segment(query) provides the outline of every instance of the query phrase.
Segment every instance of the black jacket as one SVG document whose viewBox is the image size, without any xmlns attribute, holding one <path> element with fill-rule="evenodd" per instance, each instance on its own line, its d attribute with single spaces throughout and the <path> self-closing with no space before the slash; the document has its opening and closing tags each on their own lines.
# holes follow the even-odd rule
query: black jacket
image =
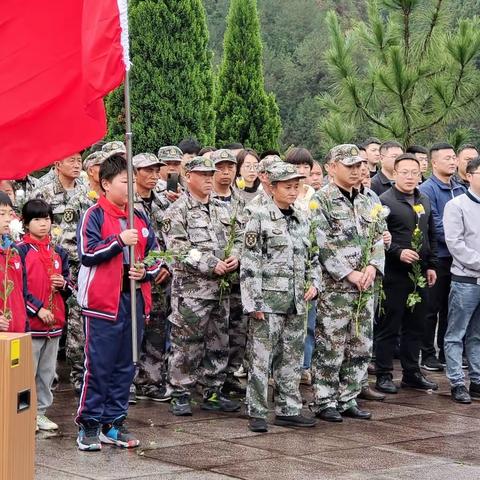
<svg viewBox="0 0 480 480">
<path fill-rule="evenodd" d="M 382 204 L 388 206 L 390 210 L 390 214 L 387 218 L 387 226 L 389 231 L 392 235 L 392 243 L 389 249 L 386 253 L 385 276 L 387 281 L 387 276 L 406 276 L 411 270 L 411 266 L 399 260 L 402 249 L 412 249 L 411 241 L 413 233 L 417 223 L 417 215 L 403 193 L 394 187 L 380 196 Z M 432 213 L 429 199 L 417 189 L 414 191 L 414 201 L 415 205 L 422 204 L 426 213 L 420 216 L 419 227 L 423 235 L 423 243 L 420 255 L 423 270 L 432 269 L 436 269 L 437 259 L 437 246 L 435 235 Z"/>
<path fill-rule="evenodd" d="M 390 180 L 385 176 L 381 170 L 371 179 L 371 188 L 376 194 L 380 196 L 391 188 L 394 182 Z"/>
</svg>

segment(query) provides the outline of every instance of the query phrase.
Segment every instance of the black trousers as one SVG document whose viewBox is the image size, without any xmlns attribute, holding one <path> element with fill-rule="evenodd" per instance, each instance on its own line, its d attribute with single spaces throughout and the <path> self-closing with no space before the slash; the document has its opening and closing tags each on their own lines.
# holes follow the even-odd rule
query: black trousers
<svg viewBox="0 0 480 480">
<path fill-rule="evenodd" d="M 413 290 L 413 284 L 406 274 L 398 274 L 394 277 L 385 278 L 384 283 L 385 300 L 383 312 L 378 321 L 376 333 L 376 366 L 377 376 L 391 373 L 393 369 L 394 352 L 400 335 L 400 359 L 404 375 L 419 372 L 419 356 L 427 308 L 425 288 L 419 291 L 423 301 L 417 304 L 413 311 L 406 305 L 407 297 Z"/>
<path fill-rule="evenodd" d="M 452 262 L 452 258 L 438 258 L 437 279 L 436 283 L 432 288 L 428 290 L 428 309 L 425 322 L 425 326 L 421 349 L 422 351 L 422 359 L 436 356 L 435 343 L 435 335 L 438 322 L 437 344 L 439 351 L 439 359 L 444 361 L 444 337 L 447 329 L 448 311 L 448 301 L 451 279 L 451 275 L 450 270 Z"/>
</svg>

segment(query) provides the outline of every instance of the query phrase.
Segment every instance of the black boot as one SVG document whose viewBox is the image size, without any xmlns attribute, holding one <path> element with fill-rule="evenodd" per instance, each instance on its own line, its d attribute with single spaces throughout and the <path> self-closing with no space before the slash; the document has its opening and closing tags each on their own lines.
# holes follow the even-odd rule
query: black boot
<svg viewBox="0 0 480 480">
<path fill-rule="evenodd" d="M 396 386 L 393 382 L 391 374 L 381 374 L 377 376 L 377 379 L 375 387 L 378 391 L 380 391 L 384 393 L 395 394 L 399 391 L 398 390 Z"/>
<path fill-rule="evenodd" d="M 418 389 L 425 390 L 438 390 L 438 385 L 434 382 L 430 381 L 420 372 L 414 372 L 412 373 L 404 373 L 401 384 L 402 387 Z"/>
<path fill-rule="evenodd" d="M 316 412 L 316 417 L 329 422 L 341 422 L 344 420 L 343 419 L 340 413 L 333 407 L 328 407 L 317 413 Z"/>
<path fill-rule="evenodd" d="M 248 426 L 251 432 L 268 432 L 268 426 L 266 420 L 263 418 L 250 417 Z"/>
<path fill-rule="evenodd" d="M 353 406 L 348 409 L 342 412 L 341 413 L 342 416 L 353 418 L 355 419 L 370 420 L 372 415 L 371 413 L 363 410 L 360 410 L 357 406 Z"/>
<path fill-rule="evenodd" d="M 278 426 L 282 426 L 305 427 L 314 427 L 317 423 L 315 419 L 310 417 L 306 417 L 302 415 L 288 416 L 279 416 L 277 415 L 274 420 L 274 424 Z"/>
<path fill-rule="evenodd" d="M 470 404 L 471 402 L 471 397 L 468 392 L 465 386 L 463 385 L 458 385 L 460 386 L 455 386 L 451 388 L 451 391 L 452 399 L 456 402 L 464 404 Z"/>
<path fill-rule="evenodd" d="M 480 383 L 476 383 L 472 382 L 470 384 L 469 392 L 471 397 L 477 399 L 479 399 L 480 397 Z"/>
</svg>

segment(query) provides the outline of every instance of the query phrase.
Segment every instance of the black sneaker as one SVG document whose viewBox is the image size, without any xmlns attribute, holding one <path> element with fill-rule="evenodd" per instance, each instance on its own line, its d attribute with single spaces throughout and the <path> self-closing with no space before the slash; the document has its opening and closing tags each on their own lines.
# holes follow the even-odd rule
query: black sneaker
<svg viewBox="0 0 480 480">
<path fill-rule="evenodd" d="M 157 402 L 161 402 L 170 401 L 171 397 L 170 391 L 164 386 L 142 386 L 144 387 L 139 387 L 136 396 L 137 400 L 149 400 Z"/>
<path fill-rule="evenodd" d="M 124 448 L 135 448 L 139 446 L 140 442 L 127 428 L 124 422 L 125 422 L 126 416 L 122 416 L 110 423 L 103 425 L 100 435 L 100 439 L 102 443 L 111 444 Z"/>
<path fill-rule="evenodd" d="M 241 406 L 240 402 L 233 400 L 229 398 L 223 393 L 218 389 L 214 390 L 207 390 L 205 393 L 203 402 L 201 406 L 202 410 L 215 411 L 234 412 L 239 410 Z"/>
<path fill-rule="evenodd" d="M 84 451 L 97 451 L 101 450 L 100 431 L 100 424 L 96 421 L 90 420 L 88 421 L 82 421 L 79 425 L 79 431 L 77 439 L 77 443 L 79 450 Z"/>
<path fill-rule="evenodd" d="M 268 432 L 268 426 L 266 420 L 262 418 L 250 417 L 248 425 L 248 428 L 253 432 Z"/>
<path fill-rule="evenodd" d="M 191 416 L 192 414 L 191 403 L 189 394 L 184 394 L 177 397 L 172 397 L 170 405 L 170 411 L 173 415 L 178 416 Z"/>
<path fill-rule="evenodd" d="M 443 371 L 444 367 L 442 363 L 436 358 L 437 357 L 431 356 L 425 359 L 421 364 L 421 368 L 422 368 L 428 371 Z"/>
<path fill-rule="evenodd" d="M 134 384 L 133 383 L 130 387 L 128 404 L 129 403 L 130 405 L 134 405 L 137 403 L 136 388 Z"/>
<path fill-rule="evenodd" d="M 279 416 L 277 415 L 274 420 L 274 424 L 278 426 L 285 426 L 300 427 L 307 428 L 314 427 L 317 423 L 315 419 L 311 417 L 306 417 L 302 415 L 288 416 Z"/>
<path fill-rule="evenodd" d="M 420 372 L 413 372 L 415 373 L 404 374 L 401 384 L 402 387 L 418 389 L 423 390 L 438 390 L 438 385 L 434 382 L 430 381 Z"/>
<path fill-rule="evenodd" d="M 222 388 L 222 392 L 228 395 L 230 393 L 234 393 L 242 395 L 245 395 L 246 391 L 246 386 L 237 378 L 233 376 L 231 377 L 227 377 Z"/>
<path fill-rule="evenodd" d="M 343 419 L 341 415 L 337 410 L 336 408 L 332 407 L 328 407 L 315 414 L 316 417 L 328 422 L 332 422 L 336 423 L 339 422 L 343 422 Z"/>
<path fill-rule="evenodd" d="M 480 399 L 480 383 L 476 383 L 472 382 L 471 381 L 469 391 L 471 398 Z"/>
<path fill-rule="evenodd" d="M 471 402 L 471 398 L 465 386 L 463 385 L 458 385 L 460 386 L 455 386 L 451 388 L 451 391 L 452 399 L 456 402 L 464 404 L 470 404 Z"/>
<path fill-rule="evenodd" d="M 376 390 L 377 390 L 384 393 L 395 394 L 399 391 L 398 390 L 396 386 L 393 382 L 392 377 L 390 374 L 386 374 L 382 375 L 378 375 L 377 378 L 375 386 Z"/>
<path fill-rule="evenodd" d="M 468 369 L 468 363 L 466 358 L 462 358 L 462 369 Z"/>
</svg>

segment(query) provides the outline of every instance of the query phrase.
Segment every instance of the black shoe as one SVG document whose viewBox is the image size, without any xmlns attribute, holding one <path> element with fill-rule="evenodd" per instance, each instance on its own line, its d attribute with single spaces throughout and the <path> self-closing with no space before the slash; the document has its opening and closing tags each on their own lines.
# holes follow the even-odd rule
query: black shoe
<svg viewBox="0 0 480 480">
<path fill-rule="evenodd" d="M 456 402 L 464 404 L 470 404 L 471 402 L 471 398 L 465 386 L 463 385 L 459 385 L 461 386 L 456 386 L 451 388 L 451 391 L 452 399 Z"/>
<path fill-rule="evenodd" d="M 277 415 L 274 420 L 274 424 L 278 426 L 304 427 L 305 428 L 314 427 L 317 423 L 315 419 L 311 417 L 306 417 L 302 415 L 288 416 L 279 416 Z"/>
<path fill-rule="evenodd" d="M 371 419 L 372 414 L 369 412 L 360 409 L 356 406 L 354 406 L 342 412 L 341 411 L 341 415 L 347 417 L 356 419 L 369 420 Z"/>
<path fill-rule="evenodd" d="M 425 390 L 438 390 L 438 385 L 434 382 L 430 381 L 420 372 L 415 372 L 408 374 L 404 375 L 402 379 L 401 386 L 404 387 Z"/>
<path fill-rule="evenodd" d="M 369 386 L 365 386 L 363 387 L 362 387 L 361 391 L 357 398 L 358 398 L 370 401 L 384 401 L 386 397 L 384 394 L 376 392 Z"/>
<path fill-rule="evenodd" d="M 477 399 L 479 399 L 480 397 L 480 384 L 478 383 L 471 382 L 470 385 L 469 392 L 471 397 Z"/>
<path fill-rule="evenodd" d="M 222 388 L 222 392 L 226 394 L 233 393 L 244 395 L 246 394 L 246 387 L 238 378 L 231 376 L 233 377 L 227 377 Z"/>
<path fill-rule="evenodd" d="M 332 407 L 328 407 L 317 413 L 316 412 L 316 417 L 328 422 L 343 422 L 343 419 L 341 415 L 336 409 Z"/>
<path fill-rule="evenodd" d="M 421 364 L 421 368 L 422 368 L 428 371 L 443 371 L 444 367 L 442 363 L 436 358 L 437 357 L 431 356 L 425 359 Z"/>
<path fill-rule="evenodd" d="M 468 363 L 466 358 L 462 358 L 462 369 L 468 369 Z"/>
<path fill-rule="evenodd" d="M 266 420 L 262 418 L 250 417 L 248 425 L 248 428 L 253 432 L 268 432 L 268 426 Z"/>
<path fill-rule="evenodd" d="M 128 403 L 131 405 L 135 405 L 137 402 L 136 392 L 136 388 L 135 385 L 132 384 L 130 387 Z"/>
<path fill-rule="evenodd" d="M 140 400 L 151 400 L 157 402 L 163 402 L 171 400 L 171 394 L 168 392 L 166 387 L 162 386 L 161 387 L 155 386 L 143 386 L 139 387 L 136 398 Z"/>
<path fill-rule="evenodd" d="M 214 411 L 233 412 L 238 411 L 241 407 L 241 403 L 237 401 L 233 400 L 229 398 L 218 389 L 216 390 L 210 390 L 205 392 L 204 399 L 201 407 L 203 410 Z"/>
<path fill-rule="evenodd" d="M 381 375 L 377 376 L 375 387 L 377 390 L 384 393 L 395 394 L 399 391 L 398 390 L 396 386 L 393 382 L 391 375 L 387 374 L 383 375 Z"/>
<path fill-rule="evenodd" d="M 190 395 L 186 394 L 177 397 L 173 397 L 170 404 L 170 411 L 173 415 L 178 416 L 191 416 L 192 412 L 190 400 Z"/>
</svg>

